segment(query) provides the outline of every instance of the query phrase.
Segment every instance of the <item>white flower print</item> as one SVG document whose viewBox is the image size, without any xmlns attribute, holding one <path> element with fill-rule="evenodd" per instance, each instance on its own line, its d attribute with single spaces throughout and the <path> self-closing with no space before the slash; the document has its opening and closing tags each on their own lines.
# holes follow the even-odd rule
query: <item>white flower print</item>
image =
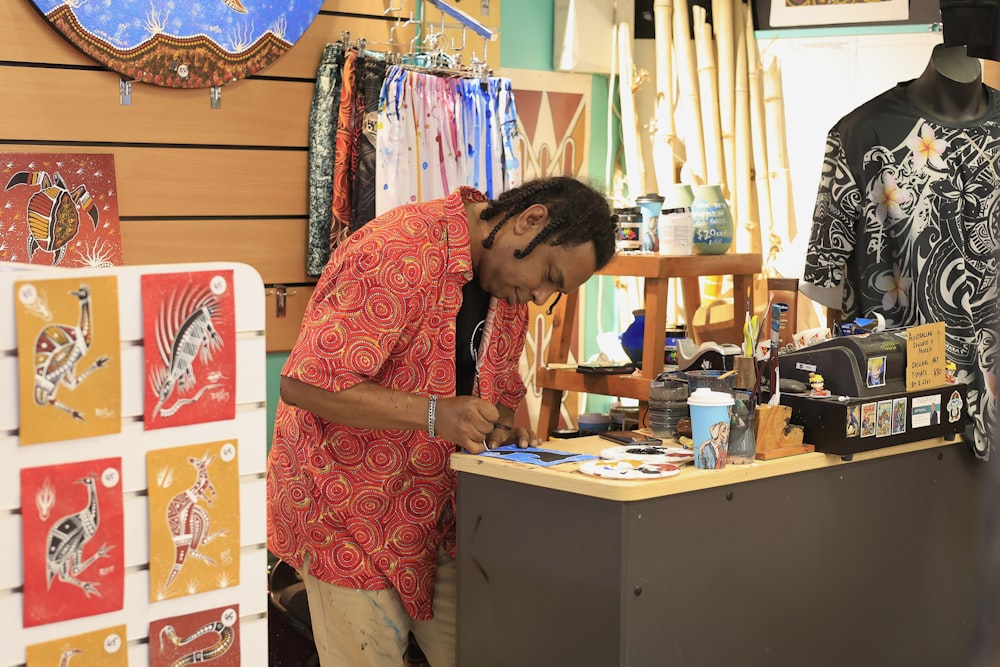
<svg viewBox="0 0 1000 667">
<path fill-rule="evenodd" d="M 912 277 L 902 276 L 899 264 L 894 264 L 892 274 L 885 273 L 876 279 L 875 286 L 878 290 L 883 292 L 882 307 L 884 311 L 889 311 L 898 303 L 901 308 L 906 309 L 909 304 L 908 292 L 912 285 Z"/>
<path fill-rule="evenodd" d="M 885 222 L 887 216 L 895 220 L 903 219 L 905 215 L 901 205 L 910 201 L 911 196 L 909 192 L 899 186 L 894 175 L 888 172 L 883 172 L 880 180 L 875 182 L 869 195 L 869 200 L 876 204 L 876 210 L 875 214 L 879 222 Z"/>
<path fill-rule="evenodd" d="M 949 146 L 946 140 L 937 138 L 934 129 L 926 123 L 921 126 L 919 137 L 911 135 L 906 142 L 906 146 L 913 152 L 912 159 L 912 167 L 915 171 L 921 169 L 929 162 L 932 167 L 939 170 L 944 170 L 946 166 L 942 156 Z"/>
</svg>

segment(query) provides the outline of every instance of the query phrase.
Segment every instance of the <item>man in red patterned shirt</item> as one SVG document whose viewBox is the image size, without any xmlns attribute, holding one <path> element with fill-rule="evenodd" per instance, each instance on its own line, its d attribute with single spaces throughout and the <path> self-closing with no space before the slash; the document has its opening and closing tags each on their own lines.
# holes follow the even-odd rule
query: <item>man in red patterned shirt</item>
<svg viewBox="0 0 1000 667">
<path fill-rule="evenodd" d="M 273 443 L 268 462 L 268 548 L 303 574 L 320 662 L 326 667 L 401 666 L 409 632 L 413 632 L 432 667 L 451 667 L 455 658 L 455 476 L 448 463 L 457 446 L 473 454 L 506 443 L 535 446 L 539 439 L 530 430 L 514 426 L 514 416 L 526 391 L 517 369 L 527 328 L 527 303 L 545 304 L 552 296 L 575 290 L 610 260 L 614 251 L 614 225 L 606 197 L 573 178 L 555 177 L 528 182 L 491 200 L 466 187 L 443 199 L 402 206 L 372 220 L 336 249 L 319 280 L 305 314 L 298 339 L 283 370 Z"/>
</svg>

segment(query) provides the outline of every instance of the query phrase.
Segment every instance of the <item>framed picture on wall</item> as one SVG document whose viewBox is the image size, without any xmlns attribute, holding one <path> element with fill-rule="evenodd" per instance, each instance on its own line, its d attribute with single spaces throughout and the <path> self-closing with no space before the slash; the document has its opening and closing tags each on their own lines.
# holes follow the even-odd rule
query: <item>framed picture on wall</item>
<svg viewBox="0 0 1000 667">
<path fill-rule="evenodd" d="M 893 21 L 906 21 L 909 17 L 909 0 L 838 0 L 834 2 L 827 0 L 772 0 L 770 4 L 769 27 L 807 26 L 870 23 L 879 23 Z"/>
</svg>

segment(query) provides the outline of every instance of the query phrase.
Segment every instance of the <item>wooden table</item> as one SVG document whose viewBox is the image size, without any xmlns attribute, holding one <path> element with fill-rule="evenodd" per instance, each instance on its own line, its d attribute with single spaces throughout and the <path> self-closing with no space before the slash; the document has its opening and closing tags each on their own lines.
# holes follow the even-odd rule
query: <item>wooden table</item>
<svg viewBox="0 0 1000 667">
<path fill-rule="evenodd" d="M 936 439 L 857 454 L 851 463 L 819 452 L 713 471 L 685 467 L 677 477 L 645 481 L 606 480 L 583 475 L 573 463 L 547 468 L 464 454 L 453 455 L 452 465 L 458 474 L 458 663 L 459 667 L 585 665 L 605 667 L 719 666 L 966 665 L 974 643 L 980 579 L 978 505 L 987 467 L 973 458 L 963 443 Z M 612 443 L 591 437 L 547 443 L 549 448 L 594 453 Z"/>
<path fill-rule="evenodd" d="M 678 256 L 647 254 L 618 254 L 597 274 L 644 277 L 643 300 L 645 311 L 645 322 L 641 371 L 631 375 L 585 375 L 569 369 L 546 366 L 537 370 L 535 384 L 542 389 L 541 405 L 536 431 L 546 439 L 558 425 L 560 407 L 564 391 L 576 391 L 639 399 L 642 410 L 648 400 L 649 383 L 663 371 L 664 363 L 668 288 L 671 278 L 681 278 L 686 321 L 689 326 L 693 325 L 695 312 L 701 303 L 698 277 L 705 275 L 732 275 L 734 295 L 752 294 L 753 275 L 761 270 L 761 254 L 731 254 Z M 566 362 L 571 346 L 573 327 L 578 309 L 578 292 L 564 295 L 554 312 L 552 335 L 546 358 L 546 364 L 561 364 Z M 739 296 L 734 307 L 733 336 L 742 341 L 742 330 L 746 311 L 745 296 Z"/>
</svg>

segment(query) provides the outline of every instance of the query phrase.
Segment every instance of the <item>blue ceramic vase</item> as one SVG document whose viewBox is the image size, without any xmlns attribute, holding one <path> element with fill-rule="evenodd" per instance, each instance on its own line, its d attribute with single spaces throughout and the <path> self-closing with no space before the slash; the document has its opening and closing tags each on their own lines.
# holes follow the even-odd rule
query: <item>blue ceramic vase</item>
<svg viewBox="0 0 1000 667">
<path fill-rule="evenodd" d="M 693 249 L 695 254 L 714 255 L 726 253 L 732 245 L 734 234 L 734 224 L 731 212 L 719 185 L 705 185 L 694 188 L 695 198 L 691 205 L 693 224 Z"/>
<path fill-rule="evenodd" d="M 645 311 L 641 309 L 633 311 L 634 320 L 630 324 L 625 331 L 620 334 L 619 339 L 624 350 L 630 359 L 637 367 L 641 367 L 643 350 L 645 318 Z"/>
</svg>

